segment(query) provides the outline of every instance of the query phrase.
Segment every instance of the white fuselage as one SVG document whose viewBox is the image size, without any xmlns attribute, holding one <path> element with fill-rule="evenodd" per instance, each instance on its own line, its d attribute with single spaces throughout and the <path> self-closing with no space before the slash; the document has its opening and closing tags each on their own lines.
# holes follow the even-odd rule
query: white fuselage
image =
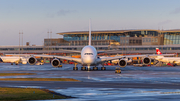
<svg viewBox="0 0 180 101">
<path fill-rule="evenodd" d="M 2 60 L 2 62 L 7 63 L 13 63 L 20 64 L 18 63 L 27 64 L 27 58 L 23 57 L 19 57 L 13 56 L 12 57 L 6 56 L 2 56 L 0 57 Z"/>
<path fill-rule="evenodd" d="M 91 64 L 96 64 L 97 55 L 97 51 L 96 50 L 93 46 L 89 45 L 90 46 L 86 46 L 82 49 L 81 54 L 81 58 L 82 64 L 93 65 Z"/>
<path fill-rule="evenodd" d="M 10 62 L 11 63 L 19 62 L 20 61 L 20 57 L 9 57 L 3 56 L 1 57 L 0 57 L 4 63 Z"/>
<path fill-rule="evenodd" d="M 168 63 L 180 63 L 180 57 L 159 57 L 155 58 L 156 60 Z"/>
</svg>

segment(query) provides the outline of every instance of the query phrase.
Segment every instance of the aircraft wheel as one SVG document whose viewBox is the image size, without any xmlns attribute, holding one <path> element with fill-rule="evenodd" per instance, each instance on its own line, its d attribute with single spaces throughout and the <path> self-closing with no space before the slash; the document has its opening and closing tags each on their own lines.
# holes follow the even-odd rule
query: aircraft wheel
<svg viewBox="0 0 180 101">
<path fill-rule="evenodd" d="M 78 67 L 73 67 L 73 70 L 78 70 Z"/>
<path fill-rule="evenodd" d="M 101 67 L 101 70 L 106 70 L 106 67 Z"/>
<path fill-rule="evenodd" d="M 86 67 L 81 67 L 81 70 L 84 70 L 82 71 L 86 70 Z"/>
</svg>

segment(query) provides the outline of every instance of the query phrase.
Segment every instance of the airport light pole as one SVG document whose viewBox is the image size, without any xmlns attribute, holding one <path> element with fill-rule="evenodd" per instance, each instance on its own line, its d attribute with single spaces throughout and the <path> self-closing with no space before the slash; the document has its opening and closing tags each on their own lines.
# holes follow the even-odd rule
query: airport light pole
<svg viewBox="0 0 180 101">
<path fill-rule="evenodd" d="M 49 53 L 49 30 L 47 31 L 48 35 L 48 55 Z"/>
<path fill-rule="evenodd" d="M 19 32 L 19 55 L 20 53 L 20 30 Z"/>
<path fill-rule="evenodd" d="M 19 30 L 19 53 L 20 55 L 21 46 L 20 45 L 20 40 L 21 42 L 20 38 L 21 33 L 22 35 L 22 47 L 23 45 L 23 32 L 20 32 Z"/>
<path fill-rule="evenodd" d="M 52 29 L 50 32 L 50 46 L 52 46 Z M 51 54 L 51 49 L 50 51 L 50 56 Z"/>
<path fill-rule="evenodd" d="M 22 34 L 22 54 L 23 52 L 23 30 L 21 34 Z"/>
<path fill-rule="evenodd" d="M 48 35 L 48 54 L 51 54 L 49 47 L 50 46 L 52 45 L 52 40 L 51 42 L 52 38 L 52 30 L 47 29 L 49 30 L 47 31 Z"/>
</svg>

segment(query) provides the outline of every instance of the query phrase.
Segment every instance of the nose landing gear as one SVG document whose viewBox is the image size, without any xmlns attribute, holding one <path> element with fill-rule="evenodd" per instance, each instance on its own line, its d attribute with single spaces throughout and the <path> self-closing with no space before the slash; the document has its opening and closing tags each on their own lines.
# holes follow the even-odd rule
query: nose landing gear
<svg viewBox="0 0 180 101">
<path fill-rule="evenodd" d="M 94 71 L 98 70 L 98 67 L 94 66 L 96 67 L 93 67 L 93 70 L 96 70 Z"/>
</svg>

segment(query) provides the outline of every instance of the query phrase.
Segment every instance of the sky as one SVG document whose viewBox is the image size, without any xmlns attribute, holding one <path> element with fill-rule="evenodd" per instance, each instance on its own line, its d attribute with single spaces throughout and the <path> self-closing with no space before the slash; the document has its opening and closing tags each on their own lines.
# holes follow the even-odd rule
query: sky
<svg viewBox="0 0 180 101">
<path fill-rule="evenodd" d="M 48 30 L 52 32 L 52 38 L 62 38 L 62 36 L 55 33 L 65 32 L 78 31 L 88 31 L 89 25 L 89 19 L 91 19 L 92 31 L 102 30 L 114 30 L 137 29 L 159 29 L 161 30 L 180 29 L 180 0 L 0 0 L 0 46 L 13 45 L 19 45 L 19 33 L 23 32 L 23 36 L 21 33 L 20 43 L 22 43 L 22 36 L 23 38 L 23 45 L 30 41 L 30 45 L 43 45 L 45 38 L 48 38 Z"/>
</svg>

